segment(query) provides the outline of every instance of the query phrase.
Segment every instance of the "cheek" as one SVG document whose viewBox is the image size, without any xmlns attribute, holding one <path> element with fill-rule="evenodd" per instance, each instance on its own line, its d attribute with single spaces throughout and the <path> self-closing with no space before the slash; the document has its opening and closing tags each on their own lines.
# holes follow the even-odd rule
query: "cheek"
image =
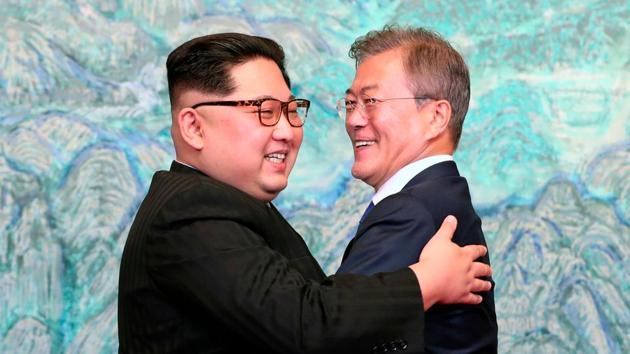
<svg viewBox="0 0 630 354">
<path fill-rule="evenodd" d="M 395 139 L 399 136 L 405 135 L 413 128 L 412 124 L 415 122 L 409 120 L 414 118 L 412 118 L 407 111 L 387 110 L 380 115 L 372 123 L 375 129 L 381 134 Z"/>
<path fill-rule="evenodd" d="M 240 132 L 237 138 L 243 145 L 248 145 L 250 148 L 250 150 L 257 150 L 264 151 L 267 145 L 273 140 L 272 135 L 273 131 L 269 129 L 251 129 Z"/>
<path fill-rule="evenodd" d="M 296 129 L 295 136 L 295 147 L 299 150 L 300 147 L 303 141 L 303 128 L 298 128 L 300 129 Z"/>
<path fill-rule="evenodd" d="M 265 150 L 269 140 L 268 136 L 257 134 L 253 134 L 250 131 L 249 134 L 244 133 L 234 139 L 223 147 L 225 151 L 229 151 L 228 153 L 232 162 L 237 161 L 236 165 L 242 165 L 243 169 L 252 170 L 258 169 L 262 163 Z"/>
</svg>

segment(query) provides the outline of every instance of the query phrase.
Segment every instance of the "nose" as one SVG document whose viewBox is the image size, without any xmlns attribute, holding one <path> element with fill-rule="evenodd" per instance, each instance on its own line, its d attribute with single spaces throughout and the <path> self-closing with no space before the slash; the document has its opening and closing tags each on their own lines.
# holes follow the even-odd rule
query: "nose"
<svg viewBox="0 0 630 354">
<path fill-rule="evenodd" d="M 366 125 L 368 121 L 368 119 L 363 109 L 360 105 L 357 105 L 355 109 L 348 115 L 347 115 L 345 120 L 347 128 L 351 128 L 356 129 L 362 127 Z"/>
<path fill-rule="evenodd" d="M 285 141 L 289 141 L 293 139 L 294 135 L 294 129 L 302 129 L 301 127 L 297 128 L 290 125 L 288 118 L 284 110 L 282 110 L 281 115 L 277 124 L 272 128 L 274 128 L 272 136 L 275 140 Z"/>
</svg>

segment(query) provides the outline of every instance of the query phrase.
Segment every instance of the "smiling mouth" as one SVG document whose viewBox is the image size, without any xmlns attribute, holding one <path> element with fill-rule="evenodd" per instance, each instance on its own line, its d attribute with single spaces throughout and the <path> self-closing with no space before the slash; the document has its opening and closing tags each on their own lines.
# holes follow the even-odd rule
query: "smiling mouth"
<svg viewBox="0 0 630 354">
<path fill-rule="evenodd" d="M 270 162 L 273 163 L 283 163 L 286 158 L 286 153 L 273 153 L 265 155 L 265 159 Z"/>
<path fill-rule="evenodd" d="M 374 145 L 376 142 L 372 140 L 361 140 L 359 141 L 355 141 L 355 147 L 357 148 Z"/>
</svg>

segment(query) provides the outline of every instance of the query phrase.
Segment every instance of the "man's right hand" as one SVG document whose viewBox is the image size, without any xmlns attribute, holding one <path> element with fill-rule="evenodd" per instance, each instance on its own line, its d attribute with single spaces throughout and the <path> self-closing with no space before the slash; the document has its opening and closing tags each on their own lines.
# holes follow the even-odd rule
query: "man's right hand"
<svg viewBox="0 0 630 354">
<path fill-rule="evenodd" d="M 448 216 L 440 228 L 427 244 L 420 255 L 421 261 L 410 266 L 414 272 L 420 285 L 425 311 L 435 303 L 448 304 L 456 303 L 471 304 L 479 304 L 482 300 L 482 296 L 473 293 L 491 290 L 491 282 L 477 278 L 491 275 L 492 271 L 490 265 L 473 261 L 487 253 L 486 247 L 479 245 L 471 245 L 460 247 L 451 241 L 457 225 L 456 217 Z"/>
</svg>

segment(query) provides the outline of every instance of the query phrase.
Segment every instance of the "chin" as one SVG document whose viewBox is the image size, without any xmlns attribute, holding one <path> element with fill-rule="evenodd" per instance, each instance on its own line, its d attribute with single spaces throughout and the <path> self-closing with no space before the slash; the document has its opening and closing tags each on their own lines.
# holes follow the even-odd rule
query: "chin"
<svg viewBox="0 0 630 354">
<path fill-rule="evenodd" d="M 354 178 L 359 179 L 363 179 L 361 178 L 363 174 L 360 172 L 362 172 L 361 169 L 355 166 L 354 165 L 351 169 L 351 173 Z"/>
<path fill-rule="evenodd" d="M 288 183 L 286 179 L 283 180 L 285 181 L 276 181 L 273 183 L 268 183 L 268 184 L 264 186 L 264 192 L 268 194 L 273 195 L 273 199 L 274 198 L 283 190 L 287 187 Z"/>
<path fill-rule="evenodd" d="M 273 201 L 277 196 L 279 194 L 275 193 L 277 194 L 273 194 L 267 195 L 261 198 L 257 198 L 264 202 L 268 203 Z"/>
</svg>

